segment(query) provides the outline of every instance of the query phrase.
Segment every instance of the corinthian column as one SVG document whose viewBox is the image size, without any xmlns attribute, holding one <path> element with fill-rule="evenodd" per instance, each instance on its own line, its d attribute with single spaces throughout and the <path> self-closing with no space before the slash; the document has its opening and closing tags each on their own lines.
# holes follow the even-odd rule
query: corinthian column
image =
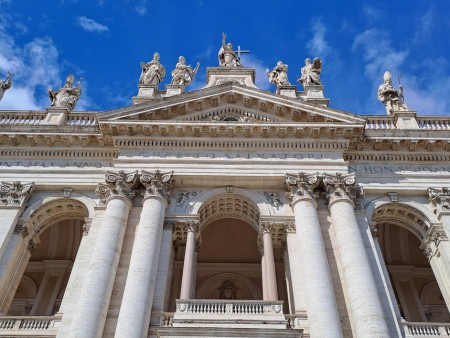
<svg viewBox="0 0 450 338">
<path fill-rule="evenodd" d="M 344 286 L 347 291 L 351 315 L 354 325 L 355 337 L 389 337 L 389 331 L 381 302 L 379 298 L 374 277 L 365 248 L 361 232 L 359 228 L 354 210 L 355 202 L 359 203 L 363 196 L 362 189 L 355 188 L 355 176 L 338 174 L 336 176 L 324 175 L 323 179 L 329 201 L 329 208 L 335 231 L 336 242 L 345 282 Z"/>
<path fill-rule="evenodd" d="M 311 337 L 342 337 L 342 332 L 339 315 L 336 304 L 335 297 L 319 220 L 317 212 L 317 203 L 314 198 L 313 191 L 319 184 L 319 179 L 317 175 L 306 175 L 304 172 L 297 175 L 286 174 L 286 182 L 289 190 L 288 194 L 291 200 L 295 215 L 295 222 L 297 238 L 297 246 L 299 258 L 299 262 L 302 266 L 303 276 L 302 275 L 306 305 L 306 309 Z"/>
<path fill-rule="evenodd" d="M 88 270 L 68 336 L 80 338 L 88 338 L 101 337 L 106 317 L 117 269 L 125 231 L 131 206 L 131 200 L 137 192 L 138 176 L 137 172 L 127 173 L 123 171 L 115 172 L 107 171 L 105 178 L 106 183 L 99 183 L 96 192 L 102 201 L 106 203 L 106 210 L 100 227 L 98 231 Z"/>
<path fill-rule="evenodd" d="M 165 211 L 167 200 L 172 190 L 172 172 L 167 173 L 142 171 L 140 178 L 141 182 L 146 188 L 140 220 L 136 229 L 128 273 L 118 319 L 115 337 L 127 337 L 132 338 L 147 337 L 158 268 Z"/>
<path fill-rule="evenodd" d="M 196 263 L 196 234 L 198 230 L 198 222 L 188 222 L 186 227 L 187 233 L 186 245 L 184 261 L 183 269 L 181 290 L 180 295 L 180 299 L 189 299 L 194 296 L 195 287 L 194 283 L 195 279 L 193 275 L 196 269 L 195 265 Z"/>
<path fill-rule="evenodd" d="M 263 288 L 265 291 L 264 300 L 271 301 L 277 301 L 278 298 L 275 263 L 273 249 L 272 238 L 271 234 L 273 225 L 271 222 L 261 222 L 259 229 L 259 235 L 262 239 L 263 247 L 262 263 L 263 265 L 262 270 L 264 274 L 263 279 Z"/>
</svg>

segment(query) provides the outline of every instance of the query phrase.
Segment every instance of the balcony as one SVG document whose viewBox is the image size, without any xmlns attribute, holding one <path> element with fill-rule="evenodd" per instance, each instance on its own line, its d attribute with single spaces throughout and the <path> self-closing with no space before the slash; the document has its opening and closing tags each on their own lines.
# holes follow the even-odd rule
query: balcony
<svg viewBox="0 0 450 338">
<path fill-rule="evenodd" d="M 450 323 L 424 323 L 422 322 L 418 323 L 408 322 L 404 321 L 406 322 L 402 322 L 405 334 L 405 338 L 435 338 L 439 337 L 446 338 L 450 338 Z"/>
<path fill-rule="evenodd" d="M 9 337 L 55 337 L 59 328 L 61 320 L 61 316 L 36 317 L 28 316 L 24 317 L 9 316 L 5 317 L 0 317 L 0 337 L 4 336 Z"/>
</svg>

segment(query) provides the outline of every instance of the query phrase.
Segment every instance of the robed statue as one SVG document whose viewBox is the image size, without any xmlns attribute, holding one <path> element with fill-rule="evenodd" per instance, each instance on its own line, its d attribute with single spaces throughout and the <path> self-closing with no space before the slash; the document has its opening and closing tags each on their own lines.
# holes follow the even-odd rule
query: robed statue
<svg viewBox="0 0 450 338">
<path fill-rule="evenodd" d="M 281 61 L 278 61 L 276 67 L 275 66 L 271 72 L 270 73 L 269 69 L 266 69 L 266 73 L 269 79 L 269 82 L 275 84 L 277 87 L 285 85 L 290 85 L 287 74 L 288 66 Z"/>
<path fill-rule="evenodd" d="M 172 75 L 172 79 L 171 84 L 181 85 L 185 86 L 192 82 L 199 68 L 200 64 L 198 62 L 194 71 L 190 65 L 186 65 L 186 61 L 184 57 L 185 56 L 180 56 L 179 61 L 176 65 L 174 71 L 173 69 L 171 73 Z"/>
<path fill-rule="evenodd" d="M 4 93 L 12 86 L 12 75 L 9 71 L 5 80 L 0 80 L 0 102 L 3 97 Z"/>
<path fill-rule="evenodd" d="M 73 87 L 74 79 L 74 75 L 70 74 L 66 79 L 65 86 L 57 90 L 48 89 L 48 94 L 51 101 L 51 106 L 56 107 L 61 107 L 69 109 L 69 112 L 73 110 L 82 92 L 81 87 L 81 82 L 82 78 L 78 82 L 76 87 Z"/>
<path fill-rule="evenodd" d="M 393 87 L 392 80 L 392 76 L 390 72 L 386 71 L 383 77 L 384 83 L 379 86 L 378 91 L 378 99 L 385 105 L 386 109 L 388 115 L 390 115 L 395 111 L 410 111 L 404 101 L 403 92 L 403 88 L 401 84 L 399 86 L 399 90 L 397 90 Z"/>
<path fill-rule="evenodd" d="M 320 79 L 320 75 L 322 70 L 322 62 L 320 58 L 316 57 L 311 64 L 311 58 L 307 58 L 305 61 L 305 66 L 301 68 L 301 77 L 297 81 L 303 85 L 303 87 L 310 85 L 322 85 L 322 83 Z"/>
<path fill-rule="evenodd" d="M 141 66 L 142 70 L 139 81 L 139 84 L 148 85 L 152 85 L 157 86 L 163 79 L 165 75 L 166 71 L 164 67 L 160 62 L 160 54 L 156 52 L 153 57 L 151 61 L 147 63 L 141 62 Z"/>
<path fill-rule="evenodd" d="M 240 60 L 239 59 L 236 55 L 233 49 L 233 45 L 230 43 L 226 43 L 226 34 L 222 32 L 222 45 L 218 53 L 219 65 L 222 66 L 232 67 L 241 66 Z"/>
</svg>

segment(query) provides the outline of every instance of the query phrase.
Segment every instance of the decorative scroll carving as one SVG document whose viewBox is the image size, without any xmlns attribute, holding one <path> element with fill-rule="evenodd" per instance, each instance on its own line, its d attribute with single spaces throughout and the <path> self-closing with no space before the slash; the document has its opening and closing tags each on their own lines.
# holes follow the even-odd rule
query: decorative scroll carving
<svg viewBox="0 0 450 338">
<path fill-rule="evenodd" d="M 432 203 L 434 213 L 437 214 L 444 211 L 450 212 L 450 189 L 446 187 L 441 188 L 443 189 L 430 188 L 432 187 L 428 188 L 428 193 L 430 201 L 431 205 Z"/>
<path fill-rule="evenodd" d="M 365 196 L 361 187 L 355 187 L 356 180 L 354 174 L 345 175 L 338 173 L 334 176 L 323 174 L 323 181 L 325 188 L 327 192 L 327 197 L 330 203 L 336 200 L 341 199 L 349 199 L 354 202 L 356 208 L 360 208 L 362 200 Z"/>
<path fill-rule="evenodd" d="M 283 206 L 283 202 L 281 201 L 281 197 L 279 193 L 273 192 L 275 193 L 265 192 L 264 193 L 266 199 L 270 204 L 271 205 L 278 210 L 279 210 L 279 208 Z"/>
<path fill-rule="evenodd" d="M 138 175 L 137 171 L 130 172 L 126 172 L 121 170 L 120 172 L 107 171 L 105 175 L 105 179 L 106 183 L 99 183 L 95 191 L 103 203 L 106 203 L 108 199 L 117 196 L 125 197 L 131 200 L 138 192 L 137 186 L 139 182 L 138 179 Z"/>
<path fill-rule="evenodd" d="M 192 232 L 197 233 L 197 232 L 199 228 L 199 222 L 197 221 L 190 221 L 186 222 L 184 227 L 186 232 Z"/>
<path fill-rule="evenodd" d="M 173 185 L 172 179 L 173 171 L 165 173 L 163 173 L 158 170 L 153 172 L 141 171 L 140 181 L 144 185 L 146 189 L 144 198 L 148 197 L 153 196 L 161 197 L 168 200 L 172 193 Z"/>
<path fill-rule="evenodd" d="M 27 246 L 27 250 L 31 251 L 29 252 L 34 252 L 36 249 L 36 244 L 32 239 L 30 240 L 29 241 Z"/>
<path fill-rule="evenodd" d="M 34 182 L 29 183 L 25 184 L 20 184 L 22 183 L 18 181 L 12 182 L 14 183 L 1 182 L 0 189 L 0 205 L 17 206 L 25 206 L 31 196 L 34 184 Z"/>
<path fill-rule="evenodd" d="M 315 188 L 319 185 L 319 178 L 317 174 L 306 175 L 303 171 L 297 174 L 297 175 L 286 173 L 286 182 L 289 192 L 285 194 L 294 202 L 296 200 L 301 197 L 308 197 L 314 198 L 313 192 Z"/>
</svg>

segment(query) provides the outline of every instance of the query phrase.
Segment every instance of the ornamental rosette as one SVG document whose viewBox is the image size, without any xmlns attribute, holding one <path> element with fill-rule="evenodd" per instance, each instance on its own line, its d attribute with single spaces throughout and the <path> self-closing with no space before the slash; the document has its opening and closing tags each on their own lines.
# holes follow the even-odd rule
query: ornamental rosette
<svg viewBox="0 0 450 338">
<path fill-rule="evenodd" d="M 110 198 L 118 196 L 128 198 L 126 199 L 132 200 L 135 195 L 139 193 L 138 188 L 138 171 L 129 172 L 121 171 L 118 172 L 107 171 L 105 175 L 105 183 L 99 183 L 95 191 L 98 196 L 103 203 L 106 203 Z"/>
<path fill-rule="evenodd" d="M 145 198 L 153 196 L 165 198 L 167 202 L 172 194 L 173 188 L 173 171 L 169 172 L 163 173 L 158 170 L 153 172 L 141 171 L 140 181 L 144 185 L 146 189 L 144 197 Z"/>
<path fill-rule="evenodd" d="M 450 189 L 445 187 L 444 187 L 440 189 L 433 188 L 429 187 L 431 188 L 428 188 L 428 193 L 431 205 L 433 206 L 433 210 L 435 214 L 439 214 L 441 212 L 450 212 Z"/>
<path fill-rule="evenodd" d="M 361 187 L 355 187 L 356 179 L 354 174 L 346 174 L 338 173 L 334 176 L 325 174 L 323 176 L 323 183 L 327 193 L 327 197 L 330 203 L 336 200 L 343 199 L 348 199 L 352 201 L 358 209 L 359 207 L 360 209 L 362 200 L 364 197 L 364 193 Z"/>
<path fill-rule="evenodd" d="M 34 182 L 23 184 L 19 181 L 12 182 L 14 183 L 1 182 L 0 187 L 0 205 L 17 206 L 22 206 L 26 205 L 32 194 L 33 186 L 34 186 Z"/>
<path fill-rule="evenodd" d="M 296 174 L 298 175 L 286 173 L 286 184 L 289 191 L 286 195 L 290 198 L 293 203 L 296 200 L 301 197 L 309 197 L 314 198 L 313 191 L 320 183 L 319 178 L 317 174 L 312 174 L 308 175 L 303 172 Z"/>
</svg>

